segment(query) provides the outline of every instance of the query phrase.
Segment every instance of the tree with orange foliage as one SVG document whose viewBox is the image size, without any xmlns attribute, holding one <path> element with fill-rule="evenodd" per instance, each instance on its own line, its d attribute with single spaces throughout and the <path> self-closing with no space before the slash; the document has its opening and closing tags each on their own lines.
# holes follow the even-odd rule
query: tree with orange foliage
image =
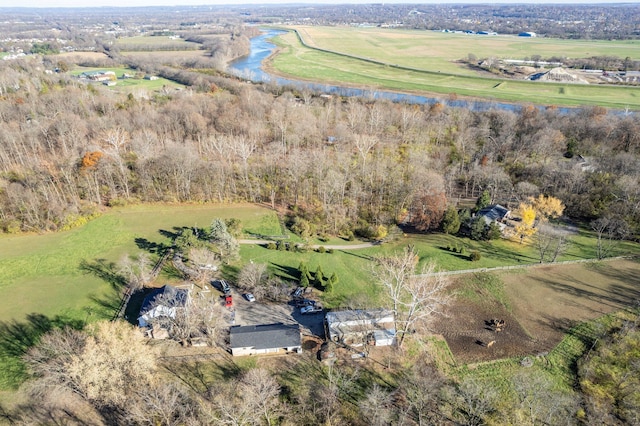
<svg viewBox="0 0 640 426">
<path fill-rule="evenodd" d="M 99 151 L 91 151 L 93 152 L 88 152 L 83 155 L 81 162 L 81 169 L 86 170 L 95 167 L 99 161 L 103 157 L 103 153 Z"/>
</svg>

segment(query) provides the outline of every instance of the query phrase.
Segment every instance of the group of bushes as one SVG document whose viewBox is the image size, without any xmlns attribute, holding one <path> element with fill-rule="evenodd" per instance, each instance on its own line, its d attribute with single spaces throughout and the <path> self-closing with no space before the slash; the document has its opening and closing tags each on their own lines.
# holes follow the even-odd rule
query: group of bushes
<svg viewBox="0 0 640 426">
<path fill-rule="evenodd" d="M 304 253 L 313 250 L 319 253 L 327 253 L 332 254 L 334 250 L 331 248 L 326 248 L 323 246 L 313 249 L 307 245 L 301 244 L 296 244 L 291 242 L 287 242 L 282 240 L 279 240 L 275 242 L 269 242 L 265 247 L 270 250 L 287 251 L 291 252 Z"/>
<path fill-rule="evenodd" d="M 464 247 L 456 245 L 455 246 L 449 245 L 446 248 L 447 251 L 464 255 L 466 250 Z M 479 261 L 481 258 L 481 254 L 479 251 L 475 250 L 469 253 L 468 258 L 471 261 Z"/>
</svg>

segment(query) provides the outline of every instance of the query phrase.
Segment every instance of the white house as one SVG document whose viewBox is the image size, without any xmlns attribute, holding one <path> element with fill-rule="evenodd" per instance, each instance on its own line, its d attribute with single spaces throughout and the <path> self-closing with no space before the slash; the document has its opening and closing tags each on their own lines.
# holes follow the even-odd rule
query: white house
<svg viewBox="0 0 640 426">
<path fill-rule="evenodd" d="M 302 353 L 300 328 L 298 324 L 291 324 L 275 323 L 273 324 L 252 325 L 244 326 L 233 326 L 230 330 L 230 349 L 233 356 L 253 355 L 264 354 L 273 354 Z"/>
</svg>

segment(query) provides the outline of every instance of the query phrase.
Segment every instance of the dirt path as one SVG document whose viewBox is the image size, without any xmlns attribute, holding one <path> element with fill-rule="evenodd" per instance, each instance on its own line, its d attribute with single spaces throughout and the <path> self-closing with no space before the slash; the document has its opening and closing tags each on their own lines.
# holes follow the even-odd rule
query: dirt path
<svg viewBox="0 0 640 426">
<path fill-rule="evenodd" d="M 376 242 L 367 242 L 365 243 L 342 245 L 309 245 L 309 248 L 316 249 L 322 246 L 326 249 L 341 250 L 351 250 L 368 248 L 377 246 L 382 243 Z M 270 243 L 275 243 L 271 240 L 261 240 L 245 239 L 241 239 L 237 241 L 241 244 L 251 244 L 266 245 Z"/>
</svg>

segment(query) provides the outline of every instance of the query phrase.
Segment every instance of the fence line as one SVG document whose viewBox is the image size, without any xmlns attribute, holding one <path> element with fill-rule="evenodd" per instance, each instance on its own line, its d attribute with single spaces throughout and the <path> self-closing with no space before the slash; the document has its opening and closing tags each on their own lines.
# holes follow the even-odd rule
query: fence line
<svg viewBox="0 0 640 426">
<path fill-rule="evenodd" d="M 133 293 L 128 285 L 126 289 L 125 289 L 117 309 L 112 317 L 111 321 L 114 321 L 118 319 L 121 319 L 123 315 Z M 169 256 L 173 251 L 173 249 L 167 249 L 163 255 L 156 263 L 150 274 L 150 280 L 154 280 L 156 278 Z"/>
<path fill-rule="evenodd" d="M 606 261 L 610 261 L 624 259 L 632 259 L 636 256 L 618 256 L 616 257 L 612 257 L 601 259 L 584 259 L 554 262 L 549 262 L 515 265 L 504 266 L 484 268 L 469 269 L 465 270 L 445 271 L 436 272 L 428 274 L 417 274 L 414 276 L 423 277 L 443 276 L 458 275 L 482 272 L 487 272 L 503 270 L 510 270 L 559 265 L 586 263 L 590 263 Z"/>
</svg>

